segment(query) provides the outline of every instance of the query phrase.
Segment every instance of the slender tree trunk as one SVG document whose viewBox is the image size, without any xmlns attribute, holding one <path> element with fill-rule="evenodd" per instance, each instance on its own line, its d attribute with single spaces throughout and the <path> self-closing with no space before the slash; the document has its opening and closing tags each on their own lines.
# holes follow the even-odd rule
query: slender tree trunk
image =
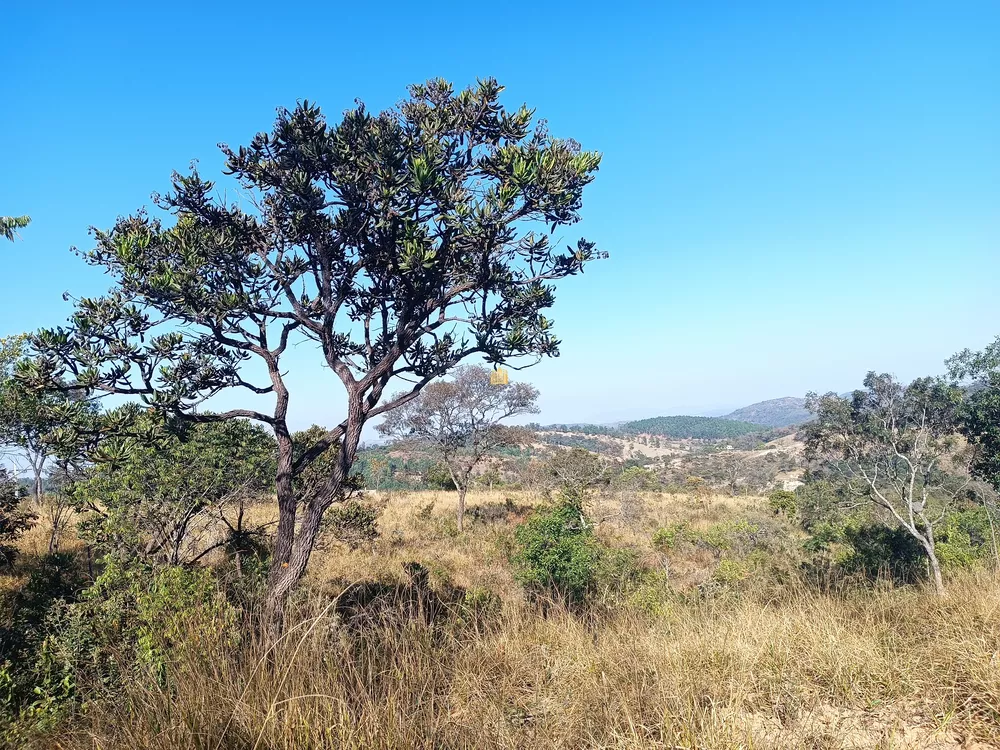
<svg viewBox="0 0 1000 750">
<path fill-rule="evenodd" d="M 36 504 L 40 503 L 42 495 L 42 479 L 45 461 L 45 457 L 42 456 L 31 462 L 34 476 L 33 490 L 34 500 Z"/>
<path fill-rule="evenodd" d="M 943 595 L 945 592 L 940 565 L 936 552 L 936 547 L 933 526 L 922 513 L 919 515 L 924 527 L 924 535 L 923 539 L 918 539 L 922 542 L 927 556 L 931 575 L 934 585 L 936 594 Z"/>
<path fill-rule="evenodd" d="M 928 547 L 926 550 L 936 594 L 943 595 L 945 592 L 939 561 L 933 547 Z"/>
<path fill-rule="evenodd" d="M 458 490 L 457 523 L 457 528 L 459 533 L 463 533 L 464 528 L 465 505 L 467 490 L 467 483 L 464 485 L 459 487 Z"/>
</svg>

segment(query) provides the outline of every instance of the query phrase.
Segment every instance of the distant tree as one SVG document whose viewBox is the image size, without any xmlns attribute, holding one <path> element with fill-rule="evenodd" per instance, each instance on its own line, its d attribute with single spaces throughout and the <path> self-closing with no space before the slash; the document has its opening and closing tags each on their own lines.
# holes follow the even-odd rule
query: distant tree
<svg viewBox="0 0 1000 750">
<path fill-rule="evenodd" d="M 26 461 L 32 472 L 32 493 L 36 503 L 41 501 L 46 466 L 55 453 L 55 447 L 49 438 L 52 431 L 62 424 L 67 401 L 80 401 L 81 393 L 38 392 L 27 388 L 13 377 L 13 372 L 19 361 L 24 359 L 26 348 L 26 336 L 16 336 L 0 339 L 0 446 L 12 449 Z M 81 401 L 77 406 L 81 417 L 96 413 L 96 404 Z"/>
<path fill-rule="evenodd" d="M 0 466 L 0 568 L 6 568 L 12 563 L 16 555 L 16 548 L 12 545 L 21 535 L 24 531 L 31 527 L 35 517 L 22 509 L 20 505 L 21 495 L 19 484 L 6 468 Z"/>
<path fill-rule="evenodd" d="M 80 299 L 68 327 L 43 331 L 31 339 L 40 356 L 20 377 L 37 388 L 54 388 L 64 379 L 99 394 L 135 397 L 158 412 L 196 422 L 251 418 L 271 427 L 277 442 L 276 492 L 278 519 L 267 606 L 275 611 L 304 572 L 326 510 L 349 495 L 350 476 L 364 424 L 415 398 L 427 384 L 473 354 L 495 364 L 526 356 L 534 361 L 559 352 L 551 321 L 543 314 L 555 303 L 553 282 L 578 273 L 600 254 L 586 239 L 560 253 L 552 244 L 560 228 L 578 222 L 584 187 L 593 180 L 601 158 L 570 140 L 553 138 L 527 107 L 507 111 L 500 103 L 501 85 L 489 78 L 459 93 L 441 79 L 410 87 L 410 97 L 395 109 L 374 116 L 361 104 L 330 127 L 318 107 L 304 101 L 292 111 L 280 110 L 272 133 L 259 133 L 246 148 L 223 147 L 227 171 L 239 182 L 241 201 L 230 203 L 195 170 L 173 178 L 173 190 L 155 203 L 174 217 L 170 225 L 143 212 L 120 219 L 110 231 L 95 231 L 96 247 L 83 257 L 110 275 L 116 286 L 105 297 Z M 296 457 L 287 418 L 291 395 L 283 356 L 297 340 L 308 342 L 346 391 L 344 419 Z M 294 491 L 296 477 L 333 445 L 338 459 L 320 491 L 304 505 Z M 196 410 L 209 398 L 231 389 L 252 394 L 253 403 L 213 415 Z M 386 388 L 403 379 L 410 389 L 384 401 Z M 262 393 L 273 397 L 271 410 L 257 409 Z M 252 380 L 256 371 L 267 373 L 263 383 Z"/>
<path fill-rule="evenodd" d="M 464 530 L 465 503 L 473 472 L 488 456 L 494 455 L 502 448 L 518 445 L 526 441 L 526 430 L 507 427 L 501 422 L 513 417 L 537 412 L 538 391 L 528 383 L 516 382 L 505 385 L 491 385 L 490 369 L 482 366 L 465 366 L 457 369 L 452 380 L 433 383 L 425 387 L 419 396 L 389 413 L 377 429 L 384 435 L 397 438 L 416 440 L 428 446 L 447 467 L 459 494 L 457 514 L 458 531 Z"/>
<path fill-rule="evenodd" d="M 938 380 L 923 377 L 905 387 L 886 374 L 880 375 L 870 372 L 865 379 L 863 390 L 855 391 L 850 399 L 831 393 L 822 396 L 808 394 L 807 406 L 816 416 L 816 421 L 806 426 L 808 458 L 821 460 L 842 477 L 848 491 L 873 503 L 885 525 L 902 527 L 919 543 L 927 557 L 935 589 L 943 594 L 944 586 L 936 550 L 935 527 L 944 517 L 946 507 L 968 480 L 947 473 L 948 467 L 959 473 L 963 460 L 956 434 L 961 393 L 957 388 Z"/>
<path fill-rule="evenodd" d="M 12 241 L 18 236 L 17 230 L 25 228 L 30 224 L 31 219 L 27 216 L 18 216 L 14 217 L 6 216 L 0 216 L 0 235 L 8 240 Z"/>
<path fill-rule="evenodd" d="M 545 462 L 531 462 L 534 467 L 532 483 L 544 491 L 551 491 L 558 488 L 566 490 L 575 497 L 582 497 L 585 492 L 591 488 L 608 485 L 613 475 L 612 464 L 602 456 L 581 448 L 571 448 L 567 450 L 558 450 Z"/>
<path fill-rule="evenodd" d="M 961 412 L 960 429 L 976 449 L 972 464 L 972 471 L 979 477 L 993 486 L 995 490 L 1000 491 L 1000 336 L 981 352 L 973 352 L 967 349 L 957 354 L 946 362 L 953 378 L 964 382 L 966 394 Z"/>
</svg>

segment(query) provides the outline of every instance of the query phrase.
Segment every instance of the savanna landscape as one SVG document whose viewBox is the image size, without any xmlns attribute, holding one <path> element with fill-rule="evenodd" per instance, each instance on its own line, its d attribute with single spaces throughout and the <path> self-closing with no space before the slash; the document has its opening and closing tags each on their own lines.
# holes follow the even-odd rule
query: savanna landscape
<svg viewBox="0 0 1000 750">
<path fill-rule="evenodd" d="M 92 114 L 55 138 L 40 100 L 0 123 L 11 167 L 0 183 L 0 254 L 6 261 L 0 305 L 0 747 L 30 750 L 530 750 L 785 750 L 1000 750 L 1000 330 L 995 321 L 995 202 L 985 211 L 999 110 L 984 93 L 1000 15 L 873 11 L 872 26 L 849 21 L 856 10 L 727 8 L 724 24 L 694 8 L 532 9 L 550 21 L 510 30 L 474 7 L 445 45 L 441 11 L 408 7 L 385 17 L 360 7 L 267 10 L 232 6 L 248 33 L 206 7 L 168 17 L 148 8 L 47 20 L 19 8 L 9 51 L 46 93 Z M 337 82 L 315 57 L 337 27 Z M 515 86 L 469 70 L 471 59 L 509 73 Z M 251 120 L 260 97 L 280 104 L 272 120 Z M 234 61 L 257 67 L 255 86 L 242 89 Z M 73 255 L 50 255 L 44 244 L 74 237 Z M 344 98 L 348 83 L 385 106 Z M 434 65 L 462 79 L 409 75 Z M 43 72 L 42 58 L 66 62 L 59 77 Z M 56 45 L 88 37 L 78 57 Z M 375 79 L 383 67 L 410 87 Z M 932 100 L 936 121 L 912 114 Z M 299 89 L 331 93 L 322 106 Z M 190 56 L 180 39 L 203 41 Z"/>
</svg>

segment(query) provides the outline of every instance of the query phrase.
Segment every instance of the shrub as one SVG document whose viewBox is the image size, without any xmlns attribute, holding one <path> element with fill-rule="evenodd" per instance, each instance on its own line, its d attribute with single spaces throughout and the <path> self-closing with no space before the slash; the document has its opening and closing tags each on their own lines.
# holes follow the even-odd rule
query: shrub
<svg viewBox="0 0 1000 750">
<path fill-rule="evenodd" d="M 329 529 L 336 540 L 345 544 L 352 549 L 357 549 L 363 546 L 372 544 L 379 536 L 377 521 L 379 513 L 378 509 L 357 501 L 349 501 L 329 509 L 323 524 Z"/>
<path fill-rule="evenodd" d="M 993 536 L 987 508 L 977 507 L 950 513 L 937 532 L 936 551 L 941 564 L 947 568 L 969 567 L 985 557 L 992 554 Z"/>
<path fill-rule="evenodd" d="M 860 575 L 869 580 L 875 580 L 884 576 L 897 583 L 914 583 L 926 576 L 926 555 L 919 543 L 904 529 L 887 527 L 881 524 L 870 524 L 860 525 L 848 524 L 843 531 L 843 539 L 851 548 L 847 555 L 839 562 L 845 573 Z"/>
<path fill-rule="evenodd" d="M 35 518 L 33 514 L 23 511 L 20 506 L 21 496 L 20 488 L 17 482 L 4 467 L 0 467 L 0 568 L 10 567 L 16 556 L 16 550 L 12 545 L 26 529 L 30 528 Z"/>
<path fill-rule="evenodd" d="M 424 482 L 430 488 L 448 491 L 456 490 L 456 486 L 448 467 L 442 463 L 438 463 L 429 467 L 424 476 Z"/>
<path fill-rule="evenodd" d="M 516 529 L 512 559 L 516 578 L 532 596 L 553 595 L 571 604 L 579 604 L 591 593 L 597 581 L 601 550 L 583 513 L 579 495 L 565 491 L 558 503 L 538 511 Z"/>
<path fill-rule="evenodd" d="M 768 497 L 769 506 L 776 515 L 783 515 L 790 518 L 794 517 L 798 511 L 795 493 L 787 490 L 774 490 Z"/>
<path fill-rule="evenodd" d="M 655 549 L 661 552 L 666 552 L 675 549 L 681 542 L 690 540 L 691 535 L 686 524 L 682 523 L 671 523 L 664 527 L 657 529 L 652 536 L 652 544 Z"/>
</svg>

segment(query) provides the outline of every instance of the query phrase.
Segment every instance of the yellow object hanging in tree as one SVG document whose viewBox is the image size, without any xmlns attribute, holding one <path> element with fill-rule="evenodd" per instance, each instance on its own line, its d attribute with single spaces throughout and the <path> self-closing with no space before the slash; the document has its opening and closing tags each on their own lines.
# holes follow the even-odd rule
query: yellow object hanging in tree
<svg viewBox="0 0 1000 750">
<path fill-rule="evenodd" d="M 490 373 L 490 384 L 494 386 L 508 385 L 509 381 L 509 375 L 507 370 L 503 368 L 497 367 Z"/>
</svg>

